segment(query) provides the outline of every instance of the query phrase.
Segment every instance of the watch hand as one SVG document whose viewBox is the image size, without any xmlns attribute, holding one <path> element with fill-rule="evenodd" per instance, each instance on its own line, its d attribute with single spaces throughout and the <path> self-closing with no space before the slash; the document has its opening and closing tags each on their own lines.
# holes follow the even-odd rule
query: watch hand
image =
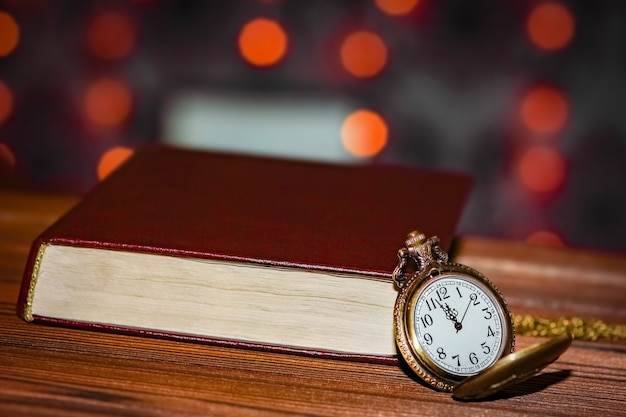
<svg viewBox="0 0 626 417">
<path fill-rule="evenodd" d="M 452 309 L 446 302 L 445 307 L 438 301 L 437 302 L 444 312 L 445 312 L 446 318 L 454 322 L 455 330 L 456 328 L 457 332 L 462 328 L 462 326 L 461 322 L 457 321 L 458 313 L 455 309 Z"/>
<path fill-rule="evenodd" d="M 462 316 L 461 323 L 464 319 L 465 315 L 466 315 L 470 305 L 473 303 L 474 305 L 478 305 L 480 303 L 476 301 L 478 297 L 476 293 L 471 293 L 469 299 L 470 297 L 470 301 L 469 301 L 464 313 L 463 318 Z"/>
<path fill-rule="evenodd" d="M 470 301 L 468 303 L 464 313 L 462 317 L 460 322 L 462 323 L 464 319 L 464 318 L 466 315 L 470 305 L 471 305 L 472 301 L 470 298 Z"/>
<path fill-rule="evenodd" d="M 451 309 L 446 303 L 446 306 L 452 317 L 450 319 L 454 321 L 454 325 L 457 332 L 462 329 L 462 323 L 458 321 L 457 322 L 458 313 L 455 309 Z"/>
<path fill-rule="evenodd" d="M 435 300 L 440 307 L 444 312 L 447 319 L 451 320 L 456 322 L 456 316 L 457 316 L 456 312 L 452 313 L 451 309 L 447 303 L 446 302 L 445 306 L 441 304 L 442 303 L 437 300 Z"/>
</svg>

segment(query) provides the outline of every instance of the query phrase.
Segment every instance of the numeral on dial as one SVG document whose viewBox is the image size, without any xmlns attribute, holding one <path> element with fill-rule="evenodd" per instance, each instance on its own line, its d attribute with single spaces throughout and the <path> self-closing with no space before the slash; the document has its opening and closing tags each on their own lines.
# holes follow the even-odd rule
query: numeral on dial
<svg viewBox="0 0 626 417">
<path fill-rule="evenodd" d="M 452 359 L 456 359 L 457 361 L 457 366 L 460 367 L 461 365 L 460 359 L 458 354 L 453 356 L 452 355 Z"/>
<path fill-rule="evenodd" d="M 440 346 L 437 350 L 438 355 L 441 360 L 444 360 L 446 357 L 447 356 L 443 348 L 441 347 Z"/>
<path fill-rule="evenodd" d="M 479 302 L 477 294 L 473 293 L 471 294 L 470 295 L 470 299 L 473 305 L 475 306 L 480 304 L 480 300 Z"/>
<path fill-rule="evenodd" d="M 447 289 L 446 287 L 442 287 L 438 289 L 436 293 L 439 299 L 439 301 L 442 301 L 451 297 L 447 294 Z"/>
<path fill-rule="evenodd" d="M 426 304 L 429 310 L 430 311 L 431 311 L 437 308 L 437 305 L 433 299 L 426 299 Z"/>
</svg>

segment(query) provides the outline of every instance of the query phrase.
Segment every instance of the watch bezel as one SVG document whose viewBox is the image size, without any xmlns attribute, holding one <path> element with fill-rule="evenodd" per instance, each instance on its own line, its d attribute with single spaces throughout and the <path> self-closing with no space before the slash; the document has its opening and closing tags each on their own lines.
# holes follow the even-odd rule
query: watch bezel
<svg viewBox="0 0 626 417">
<path fill-rule="evenodd" d="M 503 339 L 504 347 L 494 363 L 514 351 L 515 335 L 512 315 L 504 298 L 495 285 L 481 273 L 465 265 L 454 263 L 445 263 L 433 262 L 421 269 L 421 273 L 414 276 L 402 287 L 398 296 L 394 310 L 394 331 L 397 345 L 401 355 L 412 370 L 426 383 L 438 390 L 451 392 L 454 386 L 468 377 L 451 374 L 432 361 L 422 348 L 418 341 L 414 331 L 411 327 L 413 322 L 412 311 L 419 294 L 428 284 L 431 280 L 447 275 L 461 275 L 471 280 L 475 280 L 489 292 L 504 314 L 503 333 Z"/>
</svg>

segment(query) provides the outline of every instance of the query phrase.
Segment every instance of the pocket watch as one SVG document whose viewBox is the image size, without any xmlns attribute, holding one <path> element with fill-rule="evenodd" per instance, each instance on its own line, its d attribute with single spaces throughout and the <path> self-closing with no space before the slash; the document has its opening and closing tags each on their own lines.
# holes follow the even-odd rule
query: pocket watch
<svg viewBox="0 0 626 417">
<path fill-rule="evenodd" d="M 515 360 L 501 361 L 514 351 L 515 333 L 513 317 L 505 300 L 499 291 L 484 275 L 465 265 L 449 262 L 447 253 L 440 248 L 437 236 L 428 238 L 416 230 L 407 236 L 404 246 L 398 252 L 398 264 L 391 275 L 399 291 L 394 310 L 394 332 L 399 352 L 409 366 L 421 380 L 437 390 L 451 392 L 461 388 L 459 397 L 466 399 L 479 398 L 531 376 L 556 359 L 569 345 L 571 338 L 567 335 L 542 347 L 534 346 L 516 354 Z"/>
</svg>

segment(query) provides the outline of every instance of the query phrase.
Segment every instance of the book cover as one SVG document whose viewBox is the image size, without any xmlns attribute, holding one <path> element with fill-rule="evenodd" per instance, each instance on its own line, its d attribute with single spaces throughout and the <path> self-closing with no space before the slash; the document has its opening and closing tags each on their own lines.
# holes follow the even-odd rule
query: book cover
<svg viewBox="0 0 626 417">
<path fill-rule="evenodd" d="M 188 150 L 156 146 L 139 152 L 100 184 L 75 207 L 43 233 L 32 245 L 17 306 L 18 314 L 28 321 L 98 330 L 165 337 L 243 347 L 364 359 L 393 357 L 391 310 L 395 293 L 390 277 L 406 233 L 417 228 L 429 235 L 438 235 L 444 248 L 450 245 L 472 181 L 464 174 L 374 164 L 360 165 L 340 165 Z M 358 351 L 357 346 L 370 344 L 379 339 L 386 339 L 380 349 Z"/>
</svg>

